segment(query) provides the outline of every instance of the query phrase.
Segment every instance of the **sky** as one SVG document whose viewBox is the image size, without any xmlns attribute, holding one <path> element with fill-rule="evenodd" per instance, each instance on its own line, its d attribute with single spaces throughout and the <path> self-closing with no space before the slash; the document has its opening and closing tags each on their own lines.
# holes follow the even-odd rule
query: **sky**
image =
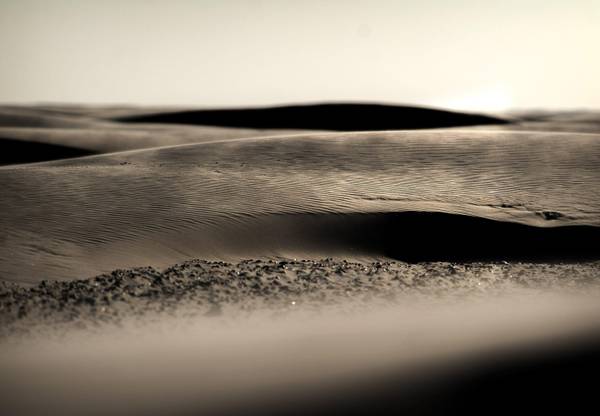
<svg viewBox="0 0 600 416">
<path fill-rule="evenodd" d="M 555 109 L 600 108 L 600 0 L 420 0 L 416 1 L 388 0 L 355 1 L 317 0 L 173 0 L 167 1 L 105 0 L 0 0 L 0 103 L 70 103 L 176 105 L 203 107 L 260 105 L 326 101 L 357 101 L 411 104 L 466 110 L 499 111 L 516 108 L 540 108 Z"/>
</svg>

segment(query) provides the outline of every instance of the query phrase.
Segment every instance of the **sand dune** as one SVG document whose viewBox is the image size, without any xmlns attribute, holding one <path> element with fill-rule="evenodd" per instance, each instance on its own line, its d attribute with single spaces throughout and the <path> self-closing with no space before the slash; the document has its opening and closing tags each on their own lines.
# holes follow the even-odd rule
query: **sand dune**
<svg viewBox="0 0 600 416">
<path fill-rule="evenodd" d="M 533 130 L 557 131 L 570 132 L 577 132 L 600 133 L 600 113 L 596 111 L 533 111 L 529 111 L 513 112 L 509 115 L 513 122 L 521 128 Z"/>
<path fill-rule="evenodd" d="M 30 143 L 34 146 L 38 145 L 61 146 L 78 149 L 83 153 L 93 154 L 118 152 L 120 151 L 213 141 L 276 135 L 296 134 L 298 131 L 282 130 L 276 130 L 272 131 L 236 128 L 173 126 L 175 127 L 137 125 L 133 127 L 117 124 L 100 127 L 64 128 L 38 128 L 20 127 L 16 128 L 6 127 L 0 129 L 0 146 L 9 146 L 1 143 L 5 141 Z M 13 148 L 11 153 L 4 157 L 16 160 L 28 160 L 27 150 L 24 144 L 22 148 Z M 45 153 L 43 160 L 47 161 L 73 157 L 67 154 L 63 157 L 59 154 Z"/>
<path fill-rule="evenodd" d="M 600 141 L 597 135 L 548 133 L 433 130 L 429 131 L 319 134 L 221 141 L 119 153 L 0 169 L 0 185 L 4 191 L 0 204 L 0 225 L 5 232 L 0 247 L 0 277 L 7 280 L 33 282 L 45 279 L 69 279 L 90 276 L 117 268 L 145 265 L 163 266 L 196 257 L 233 260 L 242 258 L 291 257 L 408 258 L 430 244 L 429 261 L 446 252 L 445 257 L 489 256 L 498 248 L 497 257 L 514 258 L 581 254 L 592 259 L 598 256 L 595 244 L 600 218 L 600 201 L 594 191 L 600 184 Z M 481 243 L 446 251 L 442 248 L 453 243 L 453 233 L 468 232 Z M 401 217 L 388 214 L 423 211 L 452 214 L 444 217 Z M 455 215 L 522 224 L 528 227 L 496 227 L 494 223 L 460 218 Z M 532 227 L 575 227 L 551 231 Z M 503 249 L 503 242 L 513 241 L 512 249 Z"/>
<path fill-rule="evenodd" d="M 303 105 L 258 108 L 199 110 L 150 114 L 121 117 L 117 120 L 125 122 L 135 122 L 173 124 L 211 125 L 233 127 L 325 130 L 344 131 L 397 130 L 473 125 L 502 124 L 508 122 L 500 118 L 476 114 L 470 114 L 416 107 L 368 104 L 339 103 L 341 104 L 325 104 Z"/>
<path fill-rule="evenodd" d="M 19 106 L 0 106 L 0 140 L 4 151 L 6 163 L 22 163 L 75 157 L 77 148 L 81 155 L 101 153 L 221 140 L 294 134 L 308 131 L 349 130 L 358 127 L 367 130 L 381 130 L 385 128 L 415 128 L 478 124 L 505 123 L 500 119 L 483 116 L 417 108 L 368 105 L 324 105 L 292 106 L 269 109 L 225 110 L 212 111 L 154 107 L 95 107 L 59 105 Z M 67 147 L 73 150 L 60 152 L 56 146 L 52 152 L 38 152 L 35 157 L 25 149 L 26 144 L 19 145 L 18 141 L 29 142 L 41 150 L 46 145 Z M 172 124 L 182 117 L 194 117 L 193 125 Z M 213 116 L 206 118 L 207 114 L 220 114 L 232 122 L 215 121 Z M 364 120 L 361 125 L 356 125 L 357 120 Z M 242 121 L 255 120 L 256 122 L 246 123 Z"/>
<path fill-rule="evenodd" d="M 387 127 L 407 129 L 427 127 L 462 126 L 462 130 L 549 131 L 600 133 L 599 114 L 591 112 L 565 113 L 514 112 L 502 118 L 410 107 L 363 105 L 337 105 L 292 106 L 275 108 L 236 110 L 197 110 L 182 108 L 156 107 L 127 107 L 60 105 L 16 106 L 0 106 L 0 141 L 4 140 L 3 149 L 5 163 L 22 163 L 67 158 L 76 155 L 69 151 L 37 152 L 38 156 L 34 157 L 18 141 L 28 142 L 40 149 L 45 145 L 62 146 L 80 151 L 80 155 L 116 152 L 128 150 L 254 137 L 278 136 L 349 129 L 359 127 L 364 130 L 380 130 Z M 283 111 L 285 115 L 268 118 L 272 111 Z M 173 124 L 181 118 L 192 124 Z M 199 125 L 200 122 L 219 125 Z M 246 124 L 253 127 L 233 127 Z M 306 130 L 314 128 L 320 126 L 320 130 Z M 219 115 L 214 119 L 213 114 Z"/>
<path fill-rule="evenodd" d="M 256 412 L 263 414 L 365 414 L 382 413 L 457 414 L 521 410 L 525 411 L 574 410 L 589 405 L 594 390 L 585 378 L 598 371 L 600 220 L 600 134 L 593 114 L 510 115 L 510 123 L 445 129 L 440 126 L 496 120 L 427 110 L 385 109 L 367 125 L 345 112 L 355 107 L 288 108 L 281 117 L 268 119 L 281 109 L 232 112 L 222 127 L 173 124 L 180 121 L 219 124 L 226 113 L 115 107 L 41 106 L 0 109 L 0 141 L 5 165 L 0 168 L 0 376 L 3 411 L 13 414 L 223 414 Z M 437 127 L 429 130 L 327 133 L 287 130 L 291 128 L 389 128 Z"/>
<path fill-rule="evenodd" d="M 139 108 L 83 107 L 79 106 L 67 107 L 61 106 L 13 107 L 0 107 L 0 145 L 3 151 L 5 163 L 22 163 L 70 158 L 76 155 L 68 151 L 59 152 L 57 147 L 54 152 L 39 151 L 35 158 L 27 149 L 28 144 L 41 149 L 45 146 L 61 146 L 81 151 L 79 155 L 116 152 L 126 150 L 223 140 L 299 133 L 303 131 L 287 129 L 254 129 L 227 127 L 200 126 L 161 125 L 140 123 L 134 124 L 119 123 L 111 119 L 117 116 L 135 115 L 149 111 L 146 107 Z"/>
<path fill-rule="evenodd" d="M 57 144 L 10 139 L 0 137 L 0 165 L 31 163 L 50 160 L 72 158 L 91 155 L 93 152 L 84 150 L 79 147 L 73 147 Z"/>
<path fill-rule="evenodd" d="M 102 122 L 96 118 L 83 115 L 63 113 L 39 108 L 23 106 L 0 106 L 0 127 L 20 127 L 53 128 L 71 128 L 102 124 Z"/>
</svg>

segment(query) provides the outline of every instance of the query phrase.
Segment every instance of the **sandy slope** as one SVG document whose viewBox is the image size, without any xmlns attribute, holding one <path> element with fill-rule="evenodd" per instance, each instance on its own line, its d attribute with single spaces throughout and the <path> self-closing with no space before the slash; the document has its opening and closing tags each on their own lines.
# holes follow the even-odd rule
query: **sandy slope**
<svg viewBox="0 0 600 416">
<path fill-rule="evenodd" d="M 0 106 L 0 165 L 5 164 L 27 163 L 76 157 L 76 150 L 81 154 L 97 154 L 137 149 L 221 140 L 299 133 L 305 130 L 281 129 L 261 129 L 207 126 L 193 126 L 137 123 L 133 124 L 117 122 L 118 117 L 134 116 L 152 111 L 169 111 L 165 109 L 140 107 L 123 107 L 43 106 Z M 58 147 L 52 152 L 48 152 L 48 145 Z M 64 147 L 66 151 L 60 154 L 60 147 Z M 14 145 L 21 142 L 23 146 Z"/>
<path fill-rule="evenodd" d="M 600 134 L 596 114 L 517 114 L 508 125 L 430 130 L 344 133 L 293 132 L 245 128 L 126 123 L 114 121 L 125 116 L 165 113 L 167 109 L 99 108 L 72 106 L 3 107 L 0 111 L 0 146 L 21 154 L 5 163 L 33 161 L 32 156 L 58 158 L 75 152 L 112 153 L 53 162 L 0 166 L 0 321 L 5 337 L 0 340 L 0 409 L 8 414 L 221 414 L 257 412 L 264 414 L 480 413 L 551 411 L 575 412 L 592 403 L 594 386 L 586 382 L 600 370 L 599 262 L 600 250 Z M 199 261 L 171 265 L 194 258 L 237 261 L 252 257 L 258 260 L 230 264 Z M 280 257 L 318 259 L 329 256 L 339 260 L 269 262 Z M 370 261 L 390 258 L 415 261 L 452 261 L 414 264 Z M 166 269 L 112 270 L 151 265 Z"/>
<path fill-rule="evenodd" d="M 0 164 L 24 163 L 75 157 L 77 149 L 81 154 L 115 152 L 125 150 L 249 137 L 290 134 L 305 131 L 342 130 L 375 130 L 492 124 L 505 123 L 503 119 L 486 116 L 412 107 L 350 104 L 331 104 L 327 105 L 290 106 L 261 109 L 215 110 L 196 110 L 172 108 L 134 107 L 94 107 L 59 105 L 17 106 L 0 106 L 0 151 L 3 155 Z M 52 152 L 48 152 L 48 145 L 56 146 Z M 60 146 L 64 147 L 63 157 L 59 154 Z M 16 146 L 20 143 L 29 150 Z"/>
<path fill-rule="evenodd" d="M 5 232 L 0 244 L 0 277 L 15 281 L 32 281 L 90 276 L 117 268 L 144 265 L 163 266 L 194 257 L 225 259 L 272 256 L 303 257 L 319 256 L 382 257 L 384 252 L 350 244 L 344 233 L 366 230 L 373 225 L 368 216 L 347 218 L 340 215 L 425 211 L 467 215 L 540 227 L 566 225 L 600 225 L 600 198 L 591 190 L 600 187 L 600 136 L 584 134 L 509 132 L 432 131 L 317 134 L 258 139 L 244 139 L 126 152 L 33 165 L 7 166 L 0 169 L 0 185 L 4 191 L 0 204 L 0 225 Z M 399 241 L 415 238 L 410 234 L 396 236 Z"/>
<path fill-rule="evenodd" d="M 600 262 L 546 264 L 517 262 L 422 262 L 413 264 L 393 261 L 379 262 L 353 262 L 325 259 L 313 261 L 312 260 L 245 260 L 236 264 L 219 261 L 192 260 L 161 270 L 149 267 L 115 271 L 94 278 L 57 282 L 45 281 L 29 288 L 13 283 L 0 282 L 0 338 L 17 334 L 44 334 L 57 336 L 78 326 L 92 328 L 103 323 L 118 324 L 137 319 L 143 320 L 150 314 L 179 313 L 183 305 L 190 316 L 238 316 L 266 309 L 278 314 L 294 307 L 317 311 L 324 305 L 336 305 L 342 309 L 349 305 L 353 310 L 373 308 L 418 300 L 436 303 L 442 301 L 488 298 L 494 295 L 504 297 L 553 291 L 572 295 L 585 293 L 589 296 L 600 293 Z"/>
<path fill-rule="evenodd" d="M 109 153 L 129 150 L 224 140 L 275 135 L 295 134 L 299 131 L 287 130 L 264 130 L 202 126 L 203 127 L 179 126 L 170 127 L 157 125 L 137 125 L 133 127 L 117 124 L 105 126 L 87 126 L 75 128 L 63 128 L 0 127 L 0 150 L 2 154 L 0 165 L 37 162 L 77 157 L 77 150 L 81 155 Z M 57 151 L 48 152 L 48 146 L 55 146 Z M 60 147 L 66 148 L 64 152 L 60 153 Z M 17 149 L 14 144 L 22 144 Z"/>
<path fill-rule="evenodd" d="M 456 113 L 422 108 L 366 105 L 366 111 L 359 106 L 330 105 L 294 106 L 257 109 L 219 110 L 196 110 L 187 108 L 83 106 L 71 105 L 0 106 L 0 164 L 27 163 L 73 157 L 85 154 L 94 154 L 210 141 L 279 135 L 330 130 L 351 130 L 358 126 L 362 130 L 376 130 L 416 128 L 440 128 L 446 126 L 458 126 L 462 129 L 523 130 L 600 133 L 599 114 L 592 112 L 519 112 L 498 116 Z M 272 113 L 283 110 L 283 116 Z M 56 146 L 50 152 L 47 145 Z M 216 125 L 201 125 L 202 122 Z M 185 124 L 178 124 L 180 118 Z M 65 150 L 61 155 L 61 146 Z"/>
<path fill-rule="evenodd" d="M 598 348 L 600 306 L 597 295 L 579 295 L 523 288 L 522 292 L 505 296 L 480 293 L 472 298 L 416 301 L 408 297 L 383 307 L 376 296 L 371 296 L 370 307 L 345 303 L 343 308 L 323 307 L 316 313 L 294 304 L 286 312 L 264 309 L 252 315 L 205 317 L 195 315 L 196 304 L 180 304 L 177 315 L 145 315 L 144 324 L 125 321 L 118 326 L 103 325 L 92 332 L 75 328 L 63 339 L 41 336 L 0 344 L 0 373 L 2 409 L 12 415 L 189 415 L 273 414 L 290 415 L 313 414 L 480 414 L 504 414 L 512 412 L 583 412 L 595 403 L 595 378 L 600 367 Z"/>
</svg>

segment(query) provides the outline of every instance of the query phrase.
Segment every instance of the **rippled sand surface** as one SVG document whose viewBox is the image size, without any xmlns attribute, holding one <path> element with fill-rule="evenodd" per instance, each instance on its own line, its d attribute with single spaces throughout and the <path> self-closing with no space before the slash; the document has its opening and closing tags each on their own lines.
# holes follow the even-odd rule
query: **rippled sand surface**
<svg viewBox="0 0 600 416">
<path fill-rule="evenodd" d="M 151 414 L 479 414 L 482 410 L 503 412 L 577 411 L 592 401 L 593 386 L 585 381 L 600 372 L 600 133 L 597 112 L 510 114 L 492 125 L 437 128 L 436 112 L 423 111 L 429 129 L 359 132 L 337 132 L 182 124 L 149 122 L 143 117 L 176 109 L 99 108 L 75 106 L 3 107 L 0 113 L 0 285 L 0 410 L 12 415 Z"/>
<path fill-rule="evenodd" d="M 314 134 L 215 142 L 126 152 L 31 165 L 9 166 L 0 169 L 0 185 L 4 192 L 0 204 L 0 224 L 5 233 L 0 245 L 0 277 L 6 280 L 35 282 L 44 279 L 65 279 L 91 276 L 117 268 L 145 265 L 162 266 L 191 258 L 232 259 L 272 256 L 299 257 L 322 256 L 377 257 L 385 254 L 340 244 L 344 234 L 344 215 L 413 211 L 439 212 L 521 223 L 536 227 L 552 227 L 570 225 L 600 226 L 600 199 L 594 189 L 600 189 L 600 135 L 538 132 L 431 131 Z M 399 241 L 410 240 L 414 235 L 397 235 Z"/>
</svg>

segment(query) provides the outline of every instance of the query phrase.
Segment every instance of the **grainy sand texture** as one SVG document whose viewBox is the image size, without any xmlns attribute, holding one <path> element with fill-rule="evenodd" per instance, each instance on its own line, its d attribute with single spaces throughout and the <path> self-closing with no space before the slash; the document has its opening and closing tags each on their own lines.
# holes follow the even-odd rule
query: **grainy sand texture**
<svg viewBox="0 0 600 416">
<path fill-rule="evenodd" d="M 563 410 L 576 412 L 592 402 L 593 390 L 585 377 L 597 376 L 600 326 L 600 130 L 597 112 L 523 112 L 483 115 L 410 107 L 350 103 L 243 109 L 96 107 L 57 105 L 0 107 L 0 382 L 1 412 L 12 415 L 149 414 L 453 414 Z"/>
</svg>

